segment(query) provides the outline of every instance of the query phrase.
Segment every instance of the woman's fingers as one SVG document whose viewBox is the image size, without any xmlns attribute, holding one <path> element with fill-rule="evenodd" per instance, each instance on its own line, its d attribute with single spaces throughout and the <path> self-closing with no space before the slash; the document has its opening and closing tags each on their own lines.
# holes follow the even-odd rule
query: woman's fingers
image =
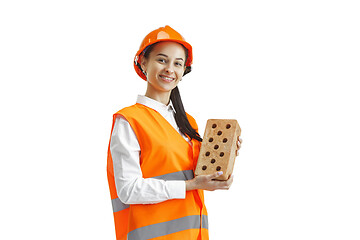
<svg viewBox="0 0 360 240">
<path fill-rule="evenodd" d="M 238 139 L 237 144 L 236 156 L 240 155 L 239 154 L 239 151 L 241 147 L 242 141 L 241 137 L 239 135 Z"/>
<path fill-rule="evenodd" d="M 215 180 L 215 179 L 223 174 L 222 170 L 213 174 L 205 175 L 201 175 L 194 178 L 195 179 L 190 181 L 195 181 L 194 185 L 195 184 L 196 185 L 195 189 L 201 189 L 211 191 L 222 189 L 223 190 L 228 190 L 230 187 L 233 181 L 233 176 L 230 176 L 230 178 L 228 180 L 224 181 Z"/>
<path fill-rule="evenodd" d="M 225 182 L 227 182 L 227 189 L 229 189 L 233 182 L 233 175 L 231 175 L 229 179 Z"/>
<path fill-rule="evenodd" d="M 224 172 L 220 171 L 218 172 L 217 172 L 213 174 L 207 175 L 209 176 L 209 180 L 215 179 L 216 178 L 222 175 L 223 173 Z"/>
<path fill-rule="evenodd" d="M 242 139 L 239 135 L 237 143 L 238 150 L 239 149 L 241 148 L 242 140 Z"/>
<path fill-rule="evenodd" d="M 233 176 L 231 175 L 229 179 L 225 181 L 214 181 L 217 186 L 216 185 L 216 189 L 219 189 L 226 190 L 230 189 L 231 185 L 233 181 Z"/>
</svg>

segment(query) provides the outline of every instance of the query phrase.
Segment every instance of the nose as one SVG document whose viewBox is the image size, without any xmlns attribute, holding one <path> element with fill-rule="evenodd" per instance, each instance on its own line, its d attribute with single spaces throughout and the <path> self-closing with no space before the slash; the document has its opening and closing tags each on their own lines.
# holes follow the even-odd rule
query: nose
<svg viewBox="0 0 360 240">
<path fill-rule="evenodd" d="M 168 64 L 165 68 L 165 72 L 168 74 L 170 74 L 174 73 L 174 71 L 171 65 L 172 64 Z"/>
</svg>

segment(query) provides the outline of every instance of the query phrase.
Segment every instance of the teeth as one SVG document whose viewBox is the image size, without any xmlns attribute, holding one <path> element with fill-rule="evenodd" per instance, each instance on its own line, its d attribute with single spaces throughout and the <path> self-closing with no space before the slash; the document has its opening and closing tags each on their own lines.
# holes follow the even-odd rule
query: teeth
<svg viewBox="0 0 360 240">
<path fill-rule="evenodd" d="M 162 78 L 166 80 L 171 81 L 173 80 L 173 78 L 165 77 L 166 76 L 161 76 Z"/>
</svg>

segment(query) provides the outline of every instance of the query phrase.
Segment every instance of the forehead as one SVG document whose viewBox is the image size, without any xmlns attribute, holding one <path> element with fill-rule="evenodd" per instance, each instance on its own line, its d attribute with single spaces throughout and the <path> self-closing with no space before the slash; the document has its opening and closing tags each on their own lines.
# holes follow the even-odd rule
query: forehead
<svg viewBox="0 0 360 240">
<path fill-rule="evenodd" d="M 155 56 L 160 53 L 167 55 L 169 57 L 173 57 L 177 58 L 182 57 L 180 58 L 185 58 L 185 51 L 184 47 L 180 44 L 175 42 L 160 42 L 156 44 L 150 54 L 151 55 Z"/>
</svg>

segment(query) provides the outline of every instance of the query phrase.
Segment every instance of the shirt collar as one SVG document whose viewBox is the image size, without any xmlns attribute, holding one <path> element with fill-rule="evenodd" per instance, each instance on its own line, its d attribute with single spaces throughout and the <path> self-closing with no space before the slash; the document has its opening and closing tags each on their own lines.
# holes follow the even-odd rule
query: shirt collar
<svg viewBox="0 0 360 240">
<path fill-rule="evenodd" d="M 138 95 L 137 99 L 137 103 L 144 105 L 155 110 L 159 112 L 169 111 L 173 111 L 175 114 L 175 110 L 174 108 L 171 99 L 168 105 L 166 105 L 162 103 L 150 98 L 143 95 Z"/>
</svg>

